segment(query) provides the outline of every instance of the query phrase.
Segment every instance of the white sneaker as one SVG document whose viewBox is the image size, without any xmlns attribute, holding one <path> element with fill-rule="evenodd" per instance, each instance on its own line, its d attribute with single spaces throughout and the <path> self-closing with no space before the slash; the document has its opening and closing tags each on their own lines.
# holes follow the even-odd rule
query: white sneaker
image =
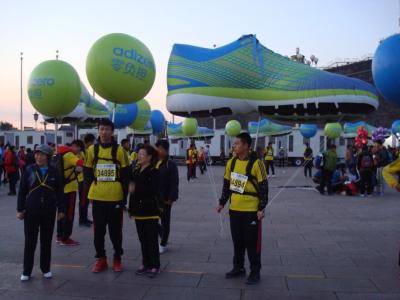
<svg viewBox="0 0 400 300">
<path fill-rule="evenodd" d="M 43 277 L 47 279 L 51 279 L 52 277 L 52 272 L 46 272 L 48 273 L 43 273 Z"/>
<path fill-rule="evenodd" d="M 162 254 L 166 252 L 167 251 L 167 247 L 165 246 L 159 245 L 159 253 Z"/>
<path fill-rule="evenodd" d="M 277 175 L 272 175 L 272 178 L 275 178 L 276 176 Z"/>
<path fill-rule="evenodd" d="M 30 278 L 30 276 L 27 276 L 22 274 L 20 278 L 21 281 L 28 281 Z"/>
</svg>

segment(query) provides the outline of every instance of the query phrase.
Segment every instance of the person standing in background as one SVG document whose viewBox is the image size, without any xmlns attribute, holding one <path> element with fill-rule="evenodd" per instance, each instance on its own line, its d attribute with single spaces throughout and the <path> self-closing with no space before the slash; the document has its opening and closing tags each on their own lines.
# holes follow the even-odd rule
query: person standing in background
<svg viewBox="0 0 400 300">
<path fill-rule="evenodd" d="M 169 158 L 169 142 L 166 140 L 159 140 L 156 144 L 158 155 L 158 160 L 156 167 L 159 171 L 160 177 L 160 181 L 159 183 L 161 199 L 164 203 L 163 211 L 161 215 L 161 224 L 159 227 L 159 234 L 161 239 L 159 249 L 160 254 L 164 253 L 167 249 L 167 245 L 170 231 L 171 211 L 173 203 L 177 201 L 179 192 L 179 178 L 178 169 L 174 161 Z"/>
<path fill-rule="evenodd" d="M 275 177 L 274 162 L 274 150 L 272 144 L 272 142 L 269 142 L 268 145 L 264 151 L 264 158 L 266 165 L 266 169 L 268 177 Z M 271 176 L 269 172 L 270 168 L 272 172 L 272 174 Z"/>
<path fill-rule="evenodd" d="M 313 151 L 310 147 L 308 143 L 305 143 L 306 147 L 304 153 L 304 176 L 307 177 L 307 171 L 308 173 L 310 178 L 312 178 L 313 157 Z"/>
<path fill-rule="evenodd" d="M 7 177 L 9 184 L 9 191 L 8 196 L 16 195 L 16 184 L 18 180 L 18 163 L 17 156 L 14 150 L 14 147 L 9 145 L 6 149 L 4 156 L 4 167 Z"/>
</svg>

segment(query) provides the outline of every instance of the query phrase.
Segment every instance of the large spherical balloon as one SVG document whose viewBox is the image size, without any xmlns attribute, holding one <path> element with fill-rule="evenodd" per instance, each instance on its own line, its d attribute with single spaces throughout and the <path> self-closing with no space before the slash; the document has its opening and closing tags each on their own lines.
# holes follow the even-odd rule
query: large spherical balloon
<svg viewBox="0 0 400 300">
<path fill-rule="evenodd" d="M 339 138 L 342 132 L 342 127 L 340 123 L 327 123 L 325 126 L 324 130 L 325 134 L 328 138 L 333 139 Z"/>
<path fill-rule="evenodd" d="M 227 122 L 225 127 L 225 131 L 228 136 L 234 137 L 241 133 L 241 123 L 236 120 L 231 120 Z"/>
<path fill-rule="evenodd" d="M 29 78 L 28 89 L 29 98 L 32 105 L 38 112 L 46 116 L 58 118 L 66 115 L 72 112 L 79 103 L 81 88 L 79 76 L 73 67 L 69 64 L 60 60 L 49 60 L 41 63 L 34 68 Z"/>
<path fill-rule="evenodd" d="M 132 128 L 138 130 L 143 130 L 150 118 L 151 112 L 150 106 L 148 102 L 144 99 L 141 100 L 135 103 L 137 107 L 137 116 L 135 120 L 130 126 Z"/>
<path fill-rule="evenodd" d="M 88 54 L 86 64 L 86 71 L 89 82 L 98 95 L 115 103 L 125 104 L 134 102 L 144 98 L 151 88 L 154 82 L 155 76 L 155 64 L 151 53 L 147 47 L 139 40 L 129 35 L 120 33 L 115 33 L 104 36 L 97 40 L 91 48 Z"/>
<path fill-rule="evenodd" d="M 109 102 L 107 102 L 107 106 L 110 112 L 109 117 L 112 121 L 114 105 L 116 106 L 115 107 L 115 115 L 114 122 L 115 128 L 119 129 L 124 128 L 132 124 L 135 120 L 137 116 L 138 112 L 137 104 L 136 103 L 124 104 L 119 104 L 115 105 L 116 104 Z"/>
<path fill-rule="evenodd" d="M 317 125 L 313 124 L 301 124 L 300 127 L 300 132 L 303 137 L 307 138 L 311 138 L 315 136 L 318 130 Z"/>
<path fill-rule="evenodd" d="M 165 120 L 164 116 L 162 112 L 158 110 L 155 110 L 151 111 L 151 118 L 150 116 L 151 125 L 154 134 L 158 134 L 162 132 L 163 132 L 165 125 Z"/>
<path fill-rule="evenodd" d="M 388 101 L 396 103 L 400 106 L 400 54 L 400 34 L 395 34 L 382 41 L 375 52 L 372 63 L 372 72 L 375 85 L 381 95 Z"/>
<path fill-rule="evenodd" d="M 391 130 L 392 128 L 392 132 L 395 136 L 400 137 L 400 120 L 397 120 L 393 122 L 392 125 Z"/>
<path fill-rule="evenodd" d="M 182 131 L 185 136 L 192 136 L 196 134 L 197 133 L 198 123 L 196 119 L 192 118 L 188 118 L 184 120 L 182 124 Z"/>
</svg>

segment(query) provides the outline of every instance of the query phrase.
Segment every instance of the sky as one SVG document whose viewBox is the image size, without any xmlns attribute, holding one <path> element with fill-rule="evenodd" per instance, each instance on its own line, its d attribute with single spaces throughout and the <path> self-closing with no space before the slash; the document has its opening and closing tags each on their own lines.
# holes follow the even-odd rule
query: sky
<svg viewBox="0 0 400 300">
<path fill-rule="evenodd" d="M 29 76 L 34 67 L 43 61 L 55 58 L 56 50 L 59 50 L 60 59 L 68 62 L 77 70 L 83 83 L 91 90 L 85 71 L 86 56 L 90 48 L 97 39 L 109 33 L 120 32 L 132 35 L 142 41 L 152 52 L 156 66 L 156 79 L 152 89 L 146 97 L 153 109 L 159 109 L 164 112 L 167 120 L 172 118 L 166 109 L 167 88 L 166 83 L 168 58 L 174 42 L 212 48 L 214 44 L 218 47 L 230 43 L 244 34 L 256 34 L 261 43 L 268 48 L 283 55 L 294 54 L 296 47 L 300 47 L 300 52 L 308 57 L 313 54 L 319 58 L 319 65 L 323 66 L 338 59 L 351 59 L 373 54 L 380 40 L 399 31 L 400 6 L 398 0 L 305 0 L 301 1 L 287 0 L 196 0 L 149 0 L 145 1 L 129 0 L 84 0 L 44 1 L 38 0 L 0 0 L 0 120 L 10 122 L 19 128 L 20 94 L 20 52 L 23 52 L 23 126 L 34 126 L 33 113 L 35 112 L 29 101 L 27 87 Z"/>
</svg>

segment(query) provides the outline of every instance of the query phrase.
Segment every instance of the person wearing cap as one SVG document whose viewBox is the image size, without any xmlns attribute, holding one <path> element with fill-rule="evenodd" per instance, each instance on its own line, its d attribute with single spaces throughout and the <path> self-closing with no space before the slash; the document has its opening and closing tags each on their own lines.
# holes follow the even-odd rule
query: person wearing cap
<svg viewBox="0 0 400 300">
<path fill-rule="evenodd" d="M 52 274 L 50 270 L 51 256 L 51 247 L 57 209 L 58 213 L 57 219 L 63 219 L 66 211 L 66 206 L 65 199 L 63 195 L 63 186 L 62 179 L 57 169 L 48 163 L 52 155 L 52 149 L 47 145 L 41 145 L 36 148 L 34 155 L 35 157 L 35 163 L 27 166 L 23 173 L 18 194 L 17 209 L 17 218 L 24 221 L 24 227 L 25 239 L 23 269 L 21 277 L 21 281 L 26 281 L 30 279 L 34 263 L 34 256 L 39 233 L 40 231 L 40 268 L 45 278 L 51 278 Z"/>
</svg>

